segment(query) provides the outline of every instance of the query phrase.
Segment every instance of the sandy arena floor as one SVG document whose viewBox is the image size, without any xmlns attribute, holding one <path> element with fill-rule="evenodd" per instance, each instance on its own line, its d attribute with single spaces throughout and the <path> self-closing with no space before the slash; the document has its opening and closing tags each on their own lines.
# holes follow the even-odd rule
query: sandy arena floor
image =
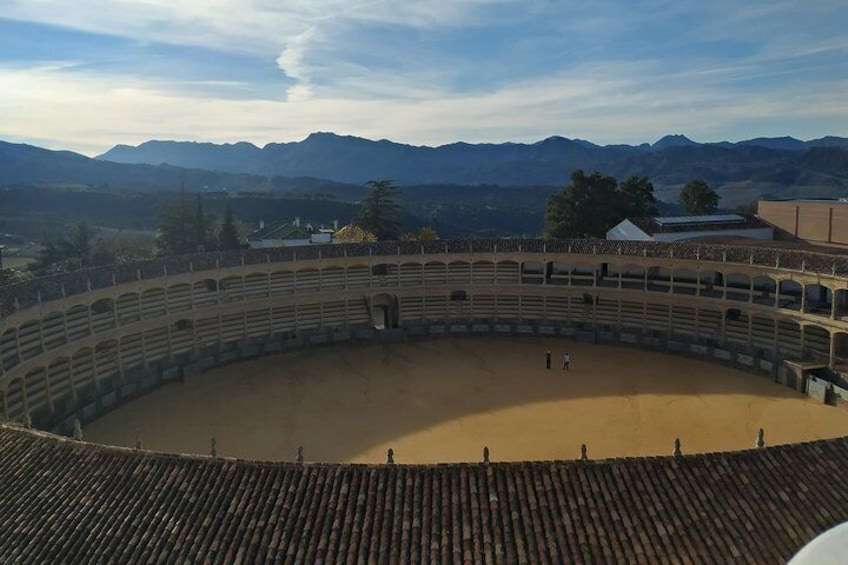
<svg viewBox="0 0 848 565">
<path fill-rule="evenodd" d="M 185 384 L 171 384 L 122 407 L 85 427 L 85 439 L 101 443 L 131 446 L 139 429 L 146 449 L 191 453 L 208 453 L 210 437 L 215 436 L 222 456 L 274 460 L 292 460 L 297 445 L 303 445 L 306 460 L 328 462 L 384 462 L 387 448 L 393 447 L 397 463 L 480 461 L 483 446 L 490 446 L 492 461 L 577 458 L 581 442 L 588 445 L 590 458 L 671 454 L 674 437 L 681 437 L 684 453 L 753 448 L 758 427 L 764 428 L 768 445 L 848 435 L 848 411 L 825 406 L 763 378 L 706 362 L 643 351 L 552 339 L 487 337 L 432 340 L 393 345 L 320 348 L 295 352 L 216 369 L 188 379 Z M 564 350 L 572 352 L 571 371 L 560 370 Z M 545 370 L 545 349 L 554 352 L 554 369 Z"/>
</svg>

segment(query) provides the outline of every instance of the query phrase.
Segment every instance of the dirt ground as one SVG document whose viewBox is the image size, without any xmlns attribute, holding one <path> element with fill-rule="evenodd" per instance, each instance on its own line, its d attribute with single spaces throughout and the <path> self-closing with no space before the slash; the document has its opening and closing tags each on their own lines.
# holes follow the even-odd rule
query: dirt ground
<svg viewBox="0 0 848 565">
<path fill-rule="evenodd" d="M 223 367 L 165 387 L 117 409 L 85 427 L 85 440 L 117 445 L 133 446 L 137 429 L 147 449 L 186 453 L 208 453 L 210 437 L 216 436 L 221 456 L 269 460 L 292 460 L 297 446 L 302 444 L 306 461 L 337 462 L 384 462 L 387 448 L 394 448 L 396 463 L 478 461 L 487 445 L 493 461 L 578 458 L 582 442 L 587 444 L 590 458 L 671 454 L 675 437 L 680 437 L 684 454 L 753 448 L 758 428 L 763 427 L 768 445 L 848 435 L 848 411 L 818 403 L 767 379 L 706 362 L 626 348 L 576 343 L 559 339 L 476 337 L 416 341 L 405 344 L 316 348 Z M 561 370 L 562 353 L 571 352 L 571 371 Z M 545 369 L 545 350 L 553 352 L 553 369 Z"/>
</svg>

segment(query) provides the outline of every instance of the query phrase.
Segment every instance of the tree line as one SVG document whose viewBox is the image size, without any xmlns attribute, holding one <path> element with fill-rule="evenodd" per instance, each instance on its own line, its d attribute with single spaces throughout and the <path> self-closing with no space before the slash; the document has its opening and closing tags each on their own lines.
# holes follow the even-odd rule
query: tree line
<svg viewBox="0 0 848 565">
<path fill-rule="evenodd" d="M 595 172 L 589 175 L 578 169 L 571 173 L 571 183 L 564 188 L 562 192 L 551 195 L 548 199 L 545 215 L 545 236 L 553 238 L 604 238 L 608 230 L 626 218 L 653 216 L 657 214 L 657 203 L 652 182 L 646 177 L 632 176 L 620 183 L 614 177 Z M 679 194 L 679 202 L 689 214 L 701 215 L 715 212 L 720 197 L 702 180 L 693 180 L 686 184 Z"/>
<path fill-rule="evenodd" d="M 581 169 L 571 173 L 571 181 L 562 191 L 549 197 L 544 217 L 546 238 L 604 238 L 607 231 L 625 218 L 657 215 L 657 205 L 652 182 L 646 177 L 632 176 L 619 183 L 613 176 L 594 172 L 588 175 Z M 194 202 L 183 192 L 178 200 L 162 207 L 155 242 L 155 253 L 160 256 L 246 248 L 246 226 L 234 218 L 230 204 L 221 220 L 204 213 L 201 195 L 197 194 Z M 31 275 L 40 276 L 94 266 L 128 262 L 149 257 L 151 253 L 137 249 L 111 247 L 100 240 L 92 244 L 95 232 L 87 223 L 81 222 L 63 234 L 44 234 L 43 247 L 36 261 L 29 269 Z M 391 180 L 373 180 L 366 183 L 370 190 L 360 203 L 359 215 L 353 220 L 352 241 L 399 240 L 434 240 L 439 238 L 438 233 L 428 225 L 413 233 L 403 233 L 399 189 Z M 679 195 L 679 202 L 689 214 L 708 214 L 716 211 L 720 197 L 704 180 L 692 180 L 685 185 Z"/>
</svg>

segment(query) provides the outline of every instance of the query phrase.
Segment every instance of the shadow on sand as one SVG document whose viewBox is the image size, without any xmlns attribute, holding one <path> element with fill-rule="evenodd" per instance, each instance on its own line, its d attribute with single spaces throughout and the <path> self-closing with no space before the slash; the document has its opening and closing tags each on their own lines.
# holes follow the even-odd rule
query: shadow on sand
<svg viewBox="0 0 848 565">
<path fill-rule="evenodd" d="M 310 349 L 219 368 L 166 387 L 122 407 L 91 424 L 86 431 L 87 440 L 131 446 L 139 429 L 148 449 L 207 454 L 210 436 L 216 436 L 222 455 L 257 459 L 292 460 L 297 445 L 303 445 L 307 461 L 382 462 L 387 448 L 393 446 L 398 463 L 478 460 L 485 444 L 497 460 L 576 458 L 581 443 L 588 443 L 593 457 L 670 454 L 674 437 L 681 437 L 688 452 L 752 448 L 758 427 L 765 427 L 772 444 L 848 434 L 848 412 L 818 404 L 765 378 L 704 361 L 621 347 L 582 344 L 555 338 L 452 337 L 390 345 L 350 346 Z M 571 353 L 570 371 L 562 370 L 562 354 Z M 545 369 L 545 351 L 552 351 L 552 370 Z"/>
</svg>

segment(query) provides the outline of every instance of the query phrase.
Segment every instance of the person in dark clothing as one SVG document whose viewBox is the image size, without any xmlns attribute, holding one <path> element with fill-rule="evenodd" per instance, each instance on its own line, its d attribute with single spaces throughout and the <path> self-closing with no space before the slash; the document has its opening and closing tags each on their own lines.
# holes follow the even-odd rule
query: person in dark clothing
<svg viewBox="0 0 848 565">
<path fill-rule="evenodd" d="M 546 350 L 546 367 L 547 369 L 551 369 L 551 361 L 552 357 L 551 352 L 549 349 L 547 352 Z"/>
</svg>

